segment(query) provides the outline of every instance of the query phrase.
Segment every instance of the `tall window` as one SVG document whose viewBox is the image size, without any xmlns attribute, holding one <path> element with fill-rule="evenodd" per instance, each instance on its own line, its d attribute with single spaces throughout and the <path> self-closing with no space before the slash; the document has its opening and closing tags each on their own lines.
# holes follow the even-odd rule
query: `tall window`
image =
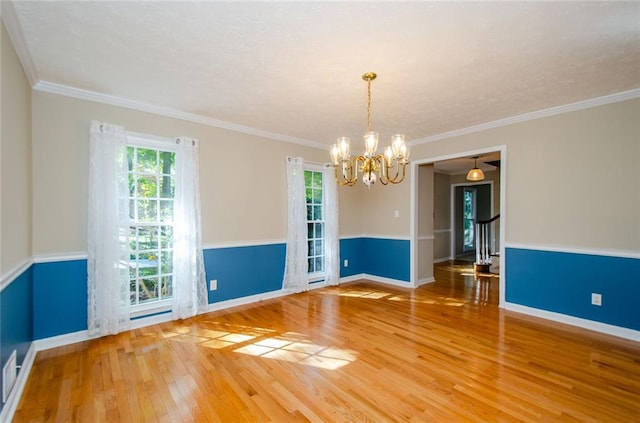
<svg viewBox="0 0 640 423">
<path fill-rule="evenodd" d="M 304 170 L 306 195 L 308 254 L 308 270 L 310 279 L 324 277 L 325 267 L 325 250 L 324 246 L 325 240 L 325 228 L 323 196 L 323 174 L 321 170 Z"/>
<path fill-rule="evenodd" d="M 175 180 L 175 152 L 167 150 L 135 145 L 129 145 L 127 149 L 130 214 L 130 258 L 129 262 L 130 278 L 130 298 L 132 306 L 154 303 L 171 298 L 173 294 L 173 227 Z"/>
<path fill-rule="evenodd" d="M 475 227 L 474 223 L 476 219 L 476 188 L 464 187 L 463 194 L 463 229 L 464 237 L 463 252 L 475 250 Z"/>
</svg>

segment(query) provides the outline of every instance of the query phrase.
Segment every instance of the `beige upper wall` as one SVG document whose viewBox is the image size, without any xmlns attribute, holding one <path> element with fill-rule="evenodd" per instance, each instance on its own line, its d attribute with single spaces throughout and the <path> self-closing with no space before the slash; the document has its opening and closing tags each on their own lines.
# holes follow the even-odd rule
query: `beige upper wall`
<svg viewBox="0 0 640 423">
<path fill-rule="evenodd" d="M 506 145 L 506 157 L 502 157 L 502 164 L 506 166 L 506 180 L 500 181 L 506 185 L 506 242 L 516 244 L 627 252 L 637 253 L 640 249 L 640 146 L 640 98 L 520 123 L 412 147 L 412 160 L 421 160 L 503 145 Z"/>
<path fill-rule="evenodd" d="M 203 238 L 204 246 L 219 244 L 285 241 L 287 222 L 286 156 L 302 156 L 306 161 L 328 162 L 328 151 L 263 138 L 186 121 L 58 95 L 33 91 L 34 255 L 86 252 L 88 149 L 88 133 L 91 120 L 104 121 L 124 126 L 126 130 L 163 137 L 188 136 L 200 140 L 200 174 Z M 347 234 L 361 234 L 360 223 L 354 210 L 360 204 L 340 190 L 341 232 Z"/>
<path fill-rule="evenodd" d="M 1 148 L 0 229 L 0 275 L 4 276 L 30 259 L 32 255 L 31 202 L 31 88 L 26 77 L 3 23 L 0 23 L 1 29 L 1 111 Z"/>
</svg>

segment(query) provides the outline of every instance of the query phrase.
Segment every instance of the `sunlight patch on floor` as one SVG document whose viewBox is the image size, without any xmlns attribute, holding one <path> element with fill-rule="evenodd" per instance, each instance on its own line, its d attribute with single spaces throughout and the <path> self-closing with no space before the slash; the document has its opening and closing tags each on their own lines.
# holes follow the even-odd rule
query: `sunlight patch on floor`
<svg viewBox="0 0 640 423">
<path fill-rule="evenodd" d="M 288 337 L 288 333 L 285 334 L 275 337 L 257 340 L 250 344 L 236 349 L 235 352 L 260 357 L 302 364 L 332 370 L 342 367 L 356 360 L 358 352 L 315 344 L 307 340 L 301 341 L 298 334 L 292 337 Z"/>
</svg>

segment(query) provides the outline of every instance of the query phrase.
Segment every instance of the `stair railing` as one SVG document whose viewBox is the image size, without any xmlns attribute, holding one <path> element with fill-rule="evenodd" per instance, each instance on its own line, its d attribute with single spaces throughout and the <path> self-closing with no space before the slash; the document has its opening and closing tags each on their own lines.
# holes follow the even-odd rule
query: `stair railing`
<svg viewBox="0 0 640 423">
<path fill-rule="evenodd" d="M 491 225 L 500 218 L 500 213 L 488 220 L 482 221 L 477 220 L 475 223 L 476 225 L 476 256 L 475 267 L 488 271 L 489 267 L 491 264 L 491 258 L 490 239 L 491 233 L 496 231 L 491 231 Z"/>
</svg>

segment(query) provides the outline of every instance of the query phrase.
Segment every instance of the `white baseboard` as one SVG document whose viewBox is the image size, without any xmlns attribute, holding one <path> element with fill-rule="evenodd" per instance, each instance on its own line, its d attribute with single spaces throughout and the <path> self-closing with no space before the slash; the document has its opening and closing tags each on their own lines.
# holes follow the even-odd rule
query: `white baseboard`
<svg viewBox="0 0 640 423">
<path fill-rule="evenodd" d="M 216 311 L 232 307 L 254 303 L 266 300 L 280 297 L 285 296 L 290 294 L 281 289 L 275 291 L 243 297 L 209 304 L 206 312 Z M 323 287 L 325 284 L 319 284 L 318 283 L 319 287 Z"/>
<path fill-rule="evenodd" d="M 417 284 L 416 287 L 418 287 L 427 284 L 436 282 L 434 277 L 430 277 L 428 278 L 420 279 Z"/>
<path fill-rule="evenodd" d="M 90 337 L 87 330 L 80 331 L 46 338 L 36 340 L 32 341 L 36 352 L 58 347 L 86 341 L 98 337 Z"/>
<path fill-rule="evenodd" d="M 25 386 L 36 356 L 36 350 L 33 341 L 24 358 L 17 376 L 15 384 L 9 395 L 9 396 L 0 414 L 0 422 L 11 422 L 15 413 L 18 404 Z"/>
<path fill-rule="evenodd" d="M 448 261 L 453 259 L 450 257 L 443 257 L 441 258 L 433 259 L 433 262 L 434 264 L 443 262 Z"/>
<path fill-rule="evenodd" d="M 640 342 L 640 331 L 635 330 L 612 325 L 558 313 L 525 306 L 517 304 L 506 302 L 504 309 L 537 317 L 582 328 L 634 341 Z"/>
<path fill-rule="evenodd" d="M 360 273 L 352 276 L 344 277 L 340 279 L 340 283 L 345 283 L 352 282 L 364 279 L 379 283 L 401 287 L 406 288 L 413 288 L 410 282 L 394 279 L 372 275 L 364 273 Z"/>
</svg>

